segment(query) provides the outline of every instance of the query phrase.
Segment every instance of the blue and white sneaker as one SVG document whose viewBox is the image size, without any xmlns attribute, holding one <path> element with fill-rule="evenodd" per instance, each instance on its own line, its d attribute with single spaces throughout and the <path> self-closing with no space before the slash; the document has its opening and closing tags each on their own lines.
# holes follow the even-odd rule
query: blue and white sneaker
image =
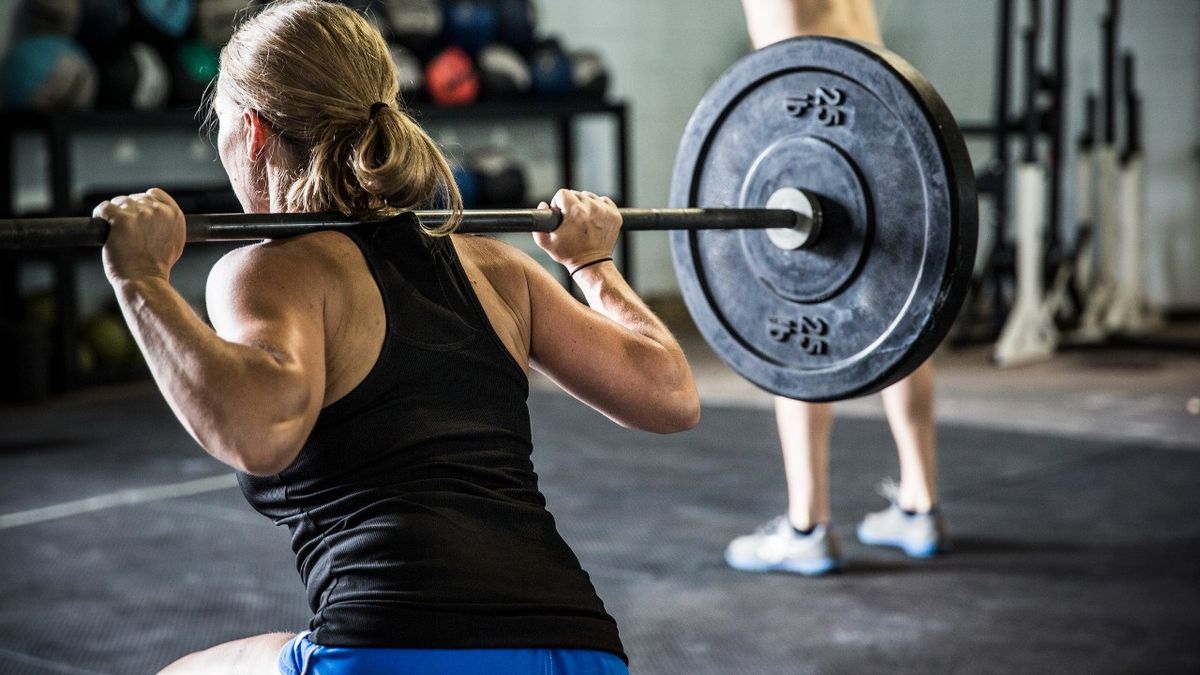
<svg viewBox="0 0 1200 675">
<path fill-rule="evenodd" d="M 729 544 L 725 552 L 725 560 L 730 567 L 741 571 L 754 572 L 780 571 L 809 576 L 819 575 L 839 570 L 841 566 L 841 555 L 837 538 L 831 528 L 826 524 L 817 525 L 809 535 L 800 534 L 792 527 L 786 516 L 779 516 L 756 530 L 753 534 L 738 537 Z"/>
<path fill-rule="evenodd" d="M 888 478 L 879 485 L 878 492 L 891 502 L 886 509 L 866 515 L 857 528 L 857 536 L 862 544 L 898 547 L 912 558 L 927 558 L 948 550 L 949 544 L 944 518 L 936 507 L 928 513 L 908 513 L 898 505 L 899 487 Z"/>
</svg>

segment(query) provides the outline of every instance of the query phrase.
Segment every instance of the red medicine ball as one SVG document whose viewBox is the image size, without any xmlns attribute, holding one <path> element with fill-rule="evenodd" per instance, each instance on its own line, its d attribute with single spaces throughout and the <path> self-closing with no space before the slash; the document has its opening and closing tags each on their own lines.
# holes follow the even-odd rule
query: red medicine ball
<svg viewBox="0 0 1200 675">
<path fill-rule="evenodd" d="M 426 86 L 433 101 L 438 105 L 445 106 L 463 105 L 473 103 L 479 95 L 480 85 L 479 77 L 467 52 L 458 47 L 449 47 L 432 59 L 426 67 Z"/>
</svg>

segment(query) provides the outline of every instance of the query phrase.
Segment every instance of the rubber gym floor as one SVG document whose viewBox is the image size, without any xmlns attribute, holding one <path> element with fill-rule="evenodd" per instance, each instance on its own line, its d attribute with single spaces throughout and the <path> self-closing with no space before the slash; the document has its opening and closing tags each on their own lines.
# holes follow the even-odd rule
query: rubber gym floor
<svg viewBox="0 0 1200 675">
<path fill-rule="evenodd" d="M 1200 672 L 1200 416 L 1186 412 L 1188 397 L 1200 396 L 1200 356 L 1121 351 L 1070 352 L 1045 365 L 997 372 L 979 351 L 938 354 L 940 484 L 955 546 L 951 554 L 925 562 L 854 542 L 856 519 L 883 504 L 871 486 L 896 471 L 893 447 L 875 397 L 841 406 L 831 460 L 834 519 L 850 563 L 843 573 L 821 578 L 735 573 L 721 560 L 725 543 L 782 511 L 785 495 L 769 398 L 737 380 L 692 339 L 689 346 L 706 403 L 701 424 L 691 432 L 663 437 L 625 430 L 539 381 L 532 390 L 535 460 L 550 507 L 620 626 L 634 673 L 1153 673 Z M 304 629 L 309 615 L 284 532 L 246 507 L 229 472 L 194 446 L 151 385 L 138 384 L 80 392 L 39 406 L 0 407 L 0 673 L 148 673 L 187 652 L 252 633 Z"/>
</svg>

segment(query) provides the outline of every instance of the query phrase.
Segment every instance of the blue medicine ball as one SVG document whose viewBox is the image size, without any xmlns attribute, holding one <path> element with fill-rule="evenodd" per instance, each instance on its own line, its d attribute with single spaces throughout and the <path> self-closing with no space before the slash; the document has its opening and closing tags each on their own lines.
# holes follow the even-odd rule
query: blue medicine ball
<svg viewBox="0 0 1200 675">
<path fill-rule="evenodd" d="M 544 41 L 537 46 L 530 57 L 530 69 L 532 77 L 532 89 L 536 96 L 549 98 L 562 97 L 570 94 L 575 86 L 571 60 L 556 40 L 551 39 Z"/>
<path fill-rule="evenodd" d="M 77 38 L 86 47 L 94 53 L 104 51 L 123 38 L 130 24 L 130 16 L 128 4 L 123 0 L 81 0 L 81 16 L 80 23 L 83 28 L 78 33 Z"/>
<path fill-rule="evenodd" d="M 496 0 L 497 16 L 497 36 L 499 41 L 504 43 L 526 55 L 534 45 L 536 30 L 536 10 L 532 0 Z"/>
<path fill-rule="evenodd" d="M 136 0 L 136 9 L 141 18 L 154 30 L 169 38 L 179 39 L 185 35 L 192 21 L 194 9 L 194 0 Z"/>
<path fill-rule="evenodd" d="M 497 18 L 495 9 L 490 3 L 479 0 L 455 0 L 445 5 L 444 35 L 446 44 L 460 46 L 474 56 L 485 45 L 493 41 L 497 30 Z"/>
<path fill-rule="evenodd" d="M 88 109 L 95 100 L 98 78 L 95 67 L 85 50 L 71 39 L 61 35 L 43 34 L 20 39 L 13 45 L 0 69 L 3 105 L 7 108 L 30 109 L 48 111 Z"/>
<path fill-rule="evenodd" d="M 477 175 L 471 170 L 461 165 L 456 164 L 452 166 L 454 178 L 458 186 L 461 197 L 463 202 L 464 208 L 472 208 L 478 205 L 479 201 L 479 180 Z"/>
</svg>

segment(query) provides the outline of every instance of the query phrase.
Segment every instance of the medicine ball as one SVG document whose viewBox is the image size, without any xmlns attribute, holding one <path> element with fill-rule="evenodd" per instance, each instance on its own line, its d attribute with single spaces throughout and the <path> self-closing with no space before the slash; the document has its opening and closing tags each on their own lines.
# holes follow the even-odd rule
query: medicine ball
<svg viewBox="0 0 1200 675">
<path fill-rule="evenodd" d="M 96 362 L 100 367 L 111 369 L 129 365 L 138 353 L 137 345 L 121 315 L 113 309 L 100 313 L 86 321 L 80 329 L 85 343 L 95 356 Z"/>
<path fill-rule="evenodd" d="M 471 54 L 476 54 L 482 47 L 495 39 L 497 25 L 496 10 L 490 3 L 483 0 L 449 0 L 445 6 L 444 37 L 447 44 L 460 46 Z"/>
<path fill-rule="evenodd" d="M 192 22 L 195 8 L 193 0 L 133 0 L 133 11 L 131 29 L 133 38 L 146 42 L 163 49 L 169 49 L 185 36 Z"/>
<path fill-rule="evenodd" d="M 195 34 L 201 39 L 213 45 L 222 46 L 227 43 L 234 33 L 236 26 L 249 15 L 248 6 L 251 0 L 196 0 L 195 15 Z"/>
<path fill-rule="evenodd" d="M 392 43 L 389 47 L 390 53 L 397 70 L 397 75 L 402 97 L 406 100 L 411 100 L 417 97 L 423 92 L 424 80 L 424 72 L 421 62 L 413 52 L 398 44 Z"/>
<path fill-rule="evenodd" d="M 171 65 L 172 81 L 171 102 L 182 105 L 194 106 L 199 104 L 208 85 L 217 74 L 219 62 L 218 51 L 207 43 L 199 40 L 186 40 L 178 45 L 172 53 Z"/>
<path fill-rule="evenodd" d="M 499 41 L 504 43 L 524 54 L 528 54 L 534 45 L 536 32 L 536 9 L 532 0 L 496 0 L 495 4 L 497 15 L 497 37 Z"/>
<path fill-rule="evenodd" d="M 474 208 L 479 206 L 479 180 L 475 172 L 469 168 L 459 164 L 453 164 L 452 169 L 453 175 L 461 196 L 464 208 Z"/>
<path fill-rule="evenodd" d="M 480 86 L 479 78 L 469 55 L 460 47 L 453 46 L 447 48 L 432 59 L 426 68 L 426 88 L 434 103 L 441 106 L 450 106 L 470 104 L 476 100 L 479 94 Z"/>
<path fill-rule="evenodd" d="M 83 110 L 91 106 L 96 98 L 98 76 L 95 67 L 86 51 L 71 39 L 61 35 L 38 35 L 20 39 L 11 47 L 0 70 L 0 81 L 2 85 L 2 100 L 4 107 L 46 111 Z"/>
<path fill-rule="evenodd" d="M 127 0 L 81 0 L 81 13 L 80 24 L 85 28 L 77 33 L 79 42 L 94 54 L 101 53 L 117 42 L 123 40 L 130 25 L 131 17 Z"/>
<path fill-rule="evenodd" d="M 431 57 L 441 47 L 444 24 L 443 8 L 440 2 L 433 0 L 388 0 L 382 9 L 386 14 L 393 39 L 421 58 Z"/>
<path fill-rule="evenodd" d="M 97 104 L 102 107 L 114 108 L 155 109 L 165 105 L 171 92 L 171 76 L 165 63 L 157 51 L 145 43 L 133 42 L 123 47 L 108 50 L 98 63 L 100 82 Z"/>
<path fill-rule="evenodd" d="M 469 153 L 466 163 L 467 167 L 477 175 L 479 184 L 479 202 L 482 207 L 517 207 L 525 204 L 527 185 L 524 168 L 513 154 L 505 150 L 488 148 Z"/>
<path fill-rule="evenodd" d="M 539 43 L 530 56 L 530 68 L 532 76 L 533 91 L 538 97 L 554 98 L 569 95 L 574 87 L 571 61 L 556 39 L 548 39 Z"/>
<path fill-rule="evenodd" d="M 17 12 L 14 32 L 18 35 L 31 35 L 49 33 L 56 33 L 72 37 L 80 27 L 81 11 L 80 0 L 23 0 Z"/>
<path fill-rule="evenodd" d="M 511 47 L 498 43 L 492 43 L 480 50 L 478 57 L 478 67 L 484 96 L 495 98 L 513 97 L 527 94 L 533 86 L 530 71 L 525 60 Z"/>
<path fill-rule="evenodd" d="M 570 55 L 574 91 L 585 98 L 603 99 L 607 92 L 609 79 L 608 70 L 599 54 L 591 50 L 575 50 Z"/>
</svg>

